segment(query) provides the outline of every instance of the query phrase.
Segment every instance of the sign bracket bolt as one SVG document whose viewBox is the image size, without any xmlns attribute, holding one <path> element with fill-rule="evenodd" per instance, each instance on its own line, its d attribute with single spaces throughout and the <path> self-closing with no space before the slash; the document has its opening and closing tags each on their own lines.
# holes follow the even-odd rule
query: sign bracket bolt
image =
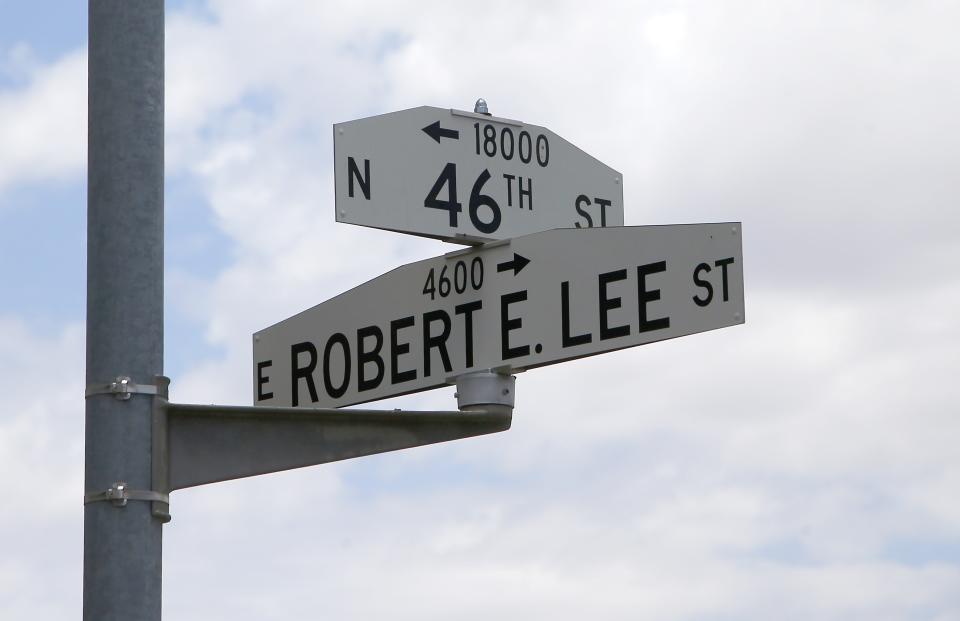
<svg viewBox="0 0 960 621">
<path fill-rule="evenodd" d="M 491 116 L 491 113 L 489 112 L 487 102 L 482 98 L 478 98 L 475 103 L 474 110 L 475 113 L 484 115 Z"/>
</svg>

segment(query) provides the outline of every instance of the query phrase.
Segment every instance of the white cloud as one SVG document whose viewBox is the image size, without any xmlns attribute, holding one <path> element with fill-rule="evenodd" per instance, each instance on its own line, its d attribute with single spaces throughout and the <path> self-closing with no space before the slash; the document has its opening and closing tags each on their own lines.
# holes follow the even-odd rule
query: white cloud
<svg viewBox="0 0 960 621">
<path fill-rule="evenodd" d="M 6 500 L 0 519 L 4 552 L 0 568 L 0 615 L 5 618 L 62 618 L 79 611 L 81 590 L 83 463 L 83 331 L 80 325 L 68 325 L 61 333 L 47 337 L 32 333 L 22 321 L 0 315 L 0 373 L 4 404 L 0 428 L 0 494 Z M 51 598 L 51 584 L 58 595 Z"/>
<path fill-rule="evenodd" d="M 954 504 L 944 492 L 954 481 L 955 392 L 948 379 L 958 335 L 951 321 L 959 284 L 948 268 L 956 259 L 950 179 L 935 162 L 951 162 L 949 105 L 906 92 L 930 74 L 926 62 L 959 54 L 930 14 L 890 15 L 878 8 L 831 5 L 829 15 L 737 5 L 736 21 L 704 5 L 665 13 L 613 2 L 581 13 L 564 3 L 547 13 L 532 4 L 489 5 L 482 11 L 441 2 L 422 7 L 412 22 L 407 5 L 360 9 L 331 24 L 308 12 L 270 15 L 285 26 L 281 40 L 254 26 L 268 18 L 259 7 L 218 4 L 217 45 L 183 37 L 186 59 L 216 53 L 228 59 L 236 97 L 197 125 L 213 132 L 188 159 L 239 254 L 193 309 L 209 316 L 207 336 L 228 352 L 175 382 L 194 401 L 212 393 L 225 400 L 249 402 L 249 334 L 403 262 L 448 249 L 442 245 L 331 223 L 330 123 L 424 103 L 465 108 L 482 95 L 496 113 L 546 125 L 625 172 L 629 223 L 744 219 L 748 325 L 521 374 L 514 427 L 505 434 L 266 478 L 283 489 L 308 489 L 316 472 L 334 473 L 339 483 L 300 505 L 284 518 L 250 497 L 246 511 L 263 511 L 246 524 L 264 540 L 246 551 L 258 564 L 229 568 L 233 552 L 211 549 L 206 571 L 229 571 L 210 587 L 242 597 L 232 610 L 186 610 L 196 588 L 185 579 L 169 584 L 178 614 L 266 614 L 279 600 L 290 617 L 322 610 L 333 616 L 627 618 L 920 618 L 929 610 L 955 615 Z M 195 524 L 168 530 L 168 552 L 186 556 L 215 526 Z M 451 408 L 450 390 L 403 399 L 404 407 Z M 946 546 L 944 553 L 908 561 L 896 550 L 933 540 Z M 889 51 L 884 46 L 903 29 L 904 21 L 931 39 Z M 248 481 L 230 488 L 254 496 L 268 483 Z M 178 501 L 192 522 L 194 504 L 206 490 Z M 928 120 L 917 130 L 909 119 L 922 111 Z M 887 80 L 886 66 L 897 58 L 896 80 Z M 378 584 L 378 598 L 363 596 L 368 584 Z M 909 202 L 912 225 L 897 214 Z M 263 574 L 284 576 L 266 587 Z M 950 99 L 951 85 L 935 90 Z"/>
<path fill-rule="evenodd" d="M 467 108 L 482 95 L 497 114 L 546 125 L 624 173 L 628 223 L 743 219 L 747 325 L 521 374 L 513 430 L 498 435 L 175 493 L 166 539 L 165 614 L 182 619 L 293 617 L 684 619 L 688 618 L 945 619 L 959 616 L 957 416 L 957 226 L 957 78 L 951 70 L 960 55 L 950 20 L 932 5 L 706 3 L 654 9 L 632 3 L 557 3 L 547 12 L 538 3 L 355 3 L 337 8 L 290 2 L 211 2 L 209 15 L 172 12 L 168 17 L 168 168 L 195 180 L 230 243 L 230 265 L 210 280 L 189 272 L 171 274 L 167 293 L 174 306 L 204 324 L 204 338 L 223 349 L 223 356 L 199 361 L 170 387 L 175 402 L 250 403 L 250 333 L 403 263 L 451 249 L 444 244 L 332 223 L 331 123 L 420 104 Z M 46 353 L 80 364 L 77 328 L 49 340 L 9 322 L 0 325 L 21 415 L 3 417 L 1 456 L 8 470 L 24 462 L 58 492 L 28 513 L 41 523 L 77 525 L 79 471 L 62 476 L 78 458 L 79 389 L 46 391 Z M 43 599 L 23 545 L 0 568 L 17 613 Z M 18 111 L 49 97 L 40 85 L 56 72 L 61 96 L 79 56 L 37 72 L 28 90 L 0 97 L 0 103 Z M 453 407 L 451 389 L 384 404 L 437 409 Z M 38 457 L 64 441 L 68 457 L 44 464 Z M 78 590 L 76 563 L 56 579 Z M 8 479 L 4 492 L 29 494 L 25 480 Z M 56 135 L 29 148 L 54 149 Z M 46 124 L 36 122 L 30 136 L 45 137 Z M 26 178 L 19 162 L 7 178 Z M 2 517 L 25 529 L 23 517 Z M 67 411 L 74 427 L 59 428 Z"/>
<path fill-rule="evenodd" d="M 74 52 L 47 66 L 35 66 L 23 48 L 16 48 L 12 53 L 12 64 L 28 76 L 26 86 L 0 92 L 0 190 L 18 182 L 68 179 L 82 172 L 86 159 L 86 119 L 87 115 L 86 80 L 86 50 Z"/>
<path fill-rule="evenodd" d="M 646 39 L 658 54 L 670 59 L 674 59 L 681 54 L 687 39 L 688 30 L 686 16 L 682 13 L 667 13 L 653 16 L 646 21 L 643 28 L 643 33 Z"/>
</svg>

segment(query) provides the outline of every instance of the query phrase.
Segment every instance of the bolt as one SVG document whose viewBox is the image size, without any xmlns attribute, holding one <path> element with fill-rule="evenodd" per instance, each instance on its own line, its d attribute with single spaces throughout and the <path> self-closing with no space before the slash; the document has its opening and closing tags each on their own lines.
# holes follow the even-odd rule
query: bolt
<svg viewBox="0 0 960 621">
<path fill-rule="evenodd" d="M 489 116 L 492 114 L 489 112 L 487 102 L 483 98 L 479 98 L 475 103 L 474 112 L 479 114 L 483 114 Z"/>
</svg>

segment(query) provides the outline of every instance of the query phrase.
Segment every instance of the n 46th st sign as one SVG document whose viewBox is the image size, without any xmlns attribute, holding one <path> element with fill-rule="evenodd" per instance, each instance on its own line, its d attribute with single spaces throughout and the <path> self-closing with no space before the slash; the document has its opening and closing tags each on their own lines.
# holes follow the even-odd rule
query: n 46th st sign
<svg viewBox="0 0 960 621">
<path fill-rule="evenodd" d="M 551 230 L 405 265 L 254 335 L 254 397 L 256 405 L 339 407 L 432 388 L 454 382 L 457 375 L 487 369 L 511 372 L 742 323 L 744 316 L 740 223 Z"/>
<path fill-rule="evenodd" d="M 623 224 L 623 194 L 620 174 L 545 128 L 481 114 L 430 107 L 421 107 L 334 125 L 336 221 L 466 243 L 505 239 L 553 228 L 619 226 Z"/>
</svg>

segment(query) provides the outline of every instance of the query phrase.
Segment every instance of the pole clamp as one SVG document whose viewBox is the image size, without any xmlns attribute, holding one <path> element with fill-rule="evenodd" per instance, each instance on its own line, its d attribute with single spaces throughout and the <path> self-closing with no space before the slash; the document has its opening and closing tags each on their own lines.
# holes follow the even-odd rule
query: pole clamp
<svg viewBox="0 0 960 621">
<path fill-rule="evenodd" d="M 108 501 L 112 502 L 115 507 L 125 507 L 128 501 L 132 500 L 169 503 L 169 495 L 154 491 L 136 490 L 130 490 L 125 482 L 117 482 L 105 491 L 89 493 L 84 495 L 84 504 L 88 504 L 93 502 Z"/>
<path fill-rule="evenodd" d="M 86 386 L 85 397 L 102 394 L 112 394 L 119 400 L 125 401 L 130 399 L 133 394 L 139 394 L 156 395 L 160 394 L 160 390 L 158 386 L 154 384 L 137 384 L 132 381 L 130 377 L 124 376 L 119 376 L 114 381 L 107 384 L 98 384 Z"/>
</svg>

